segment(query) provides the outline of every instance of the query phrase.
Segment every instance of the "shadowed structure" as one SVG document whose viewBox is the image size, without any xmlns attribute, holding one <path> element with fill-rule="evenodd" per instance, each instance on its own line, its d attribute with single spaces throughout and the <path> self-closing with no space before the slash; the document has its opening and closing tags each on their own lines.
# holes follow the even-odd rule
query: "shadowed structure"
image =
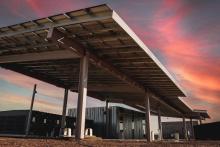
<svg viewBox="0 0 220 147">
<path fill-rule="evenodd" d="M 0 28 L 0 66 L 38 79 L 60 87 L 72 90 L 79 93 L 76 137 L 79 139 L 84 138 L 84 128 L 86 96 L 88 95 L 99 99 L 123 103 L 145 111 L 146 113 L 146 127 L 147 133 L 146 137 L 150 142 L 150 112 L 158 113 L 160 109 L 160 116 L 181 117 L 191 118 L 192 109 L 184 103 L 178 98 L 185 96 L 184 92 L 161 63 L 138 37 L 118 15 L 110 8 L 106 5 L 101 5 L 92 7 L 31 21 L 2 28 Z"/>
</svg>

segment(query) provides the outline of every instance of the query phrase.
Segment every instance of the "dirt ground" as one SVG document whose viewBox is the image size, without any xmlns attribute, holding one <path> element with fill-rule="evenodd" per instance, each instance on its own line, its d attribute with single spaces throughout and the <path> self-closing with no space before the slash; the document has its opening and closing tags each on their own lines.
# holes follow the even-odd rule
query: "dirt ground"
<svg viewBox="0 0 220 147">
<path fill-rule="evenodd" d="M 91 139 L 86 139 L 82 141 L 75 141 L 75 139 L 42 139 L 12 138 L 0 137 L 0 147 L 100 147 L 98 146 L 105 147 L 139 147 L 137 146 L 146 147 L 220 147 L 220 141 L 209 141 L 197 142 L 199 141 L 193 142 L 157 142 L 147 143 L 146 141 L 140 140 L 111 140 Z"/>
</svg>

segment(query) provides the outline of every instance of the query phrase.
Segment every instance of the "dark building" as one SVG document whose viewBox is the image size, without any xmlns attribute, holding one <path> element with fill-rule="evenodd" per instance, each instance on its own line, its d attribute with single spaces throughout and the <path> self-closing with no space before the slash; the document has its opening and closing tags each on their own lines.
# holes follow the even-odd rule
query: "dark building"
<svg viewBox="0 0 220 147">
<path fill-rule="evenodd" d="M 183 123 L 182 121 L 179 121 L 175 122 L 162 122 L 162 129 L 163 135 L 163 139 L 172 139 L 174 138 L 174 134 L 177 133 L 179 134 L 179 138 L 181 139 L 184 139 L 183 127 Z M 189 131 L 188 135 L 189 133 L 188 137 L 192 138 L 193 132 L 190 121 L 186 121 L 186 128 L 188 133 Z M 193 121 L 193 126 L 198 125 L 198 121 Z"/>
<path fill-rule="evenodd" d="M 145 132 L 145 114 L 139 111 L 132 110 L 116 106 L 113 106 L 109 107 L 108 112 L 105 109 L 105 107 L 101 107 L 87 108 L 86 111 L 86 119 L 94 120 L 93 121 L 94 124 L 93 129 L 93 134 L 98 137 L 116 139 L 123 139 L 121 138 L 128 139 L 140 139 L 144 138 Z M 70 116 L 76 117 L 76 109 L 69 109 L 68 114 Z M 109 123 L 106 123 L 106 118 L 108 121 L 107 122 Z M 108 119 L 107 118 L 107 114 L 109 116 Z"/>
<path fill-rule="evenodd" d="M 35 136 L 54 137 L 59 136 L 60 127 L 61 125 L 61 115 L 54 114 L 37 111 L 32 111 L 32 116 L 30 128 L 30 135 Z M 0 134 L 7 134 L 20 135 L 24 135 L 25 133 L 26 126 L 29 110 L 14 110 L 10 111 L 4 111 L 0 112 Z M 71 128 L 71 131 L 75 129 L 75 120 L 77 120 L 73 117 L 66 117 L 66 128 Z M 91 128 L 92 128 L 93 122 L 90 120 L 86 120 L 86 127 Z"/>
<path fill-rule="evenodd" d="M 212 123 L 203 124 L 195 126 L 194 125 L 195 134 L 195 138 L 199 140 L 220 140 L 220 122 L 214 122 Z"/>
</svg>

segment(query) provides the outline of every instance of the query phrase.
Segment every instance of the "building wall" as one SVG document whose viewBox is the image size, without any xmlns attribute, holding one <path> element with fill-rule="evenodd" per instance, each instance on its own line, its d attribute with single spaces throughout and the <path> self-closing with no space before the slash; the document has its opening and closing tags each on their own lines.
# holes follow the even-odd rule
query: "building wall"
<svg viewBox="0 0 220 147">
<path fill-rule="evenodd" d="M 216 122 L 212 123 L 204 124 L 194 126 L 195 134 L 195 138 L 199 140 L 220 140 L 220 122 Z"/>
<path fill-rule="evenodd" d="M 145 129 L 144 125 L 145 123 L 144 118 L 145 120 L 145 114 L 140 112 L 135 111 L 127 109 L 123 109 L 119 107 L 118 109 L 119 109 L 117 114 L 123 118 L 119 118 L 119 120 L 123 122 L 123 131 L 120 131 L 121 135 L 120 134 L 120 138 L 129 139 L 143 139 L 145 134 L 144 135 L 145 130 L 143 129 Z"/>
<path fill-rule="evenodd" d="M 104 111 L 104 107 L 97 107 L 96 109 L 92 108 L 87 108 L 86 111 L 86 119 L 94 120 L 93 121 L 93 134 L 94 134 L 98 137 L 102 137 L 105 133 L 105 123 L 106 119 L 104 115 L 105 109 Z M 69 109 L 68 112 L 68 116 L 75 117 L 77 116 L 77 109 Z"/>
<path fill-rule="evenodd" d="M 59 136 L 59 133 L 61 125 L 61 115 L 52 114 L 39 112 L 37 111 L 33 111 L 32 115 L 32 119 L 30 129 L 30 135 L 39 136 L 49 136 L 53 137 L 55 136 Z M 72 118 L 68 117 L 66 119 L 66 127 L 72 129 L 72 132 L 75 128 L 75 123 L 74 125 L 75 119 L 76 118 Z"/>
<path fill-rule="evenodd" d="M 119 112 L 117 108 L 118 107 L 110 107 L 109 112 L 109 125 L 108 136 L 105 138 L 111 138 L 116 139 L 120 138 L 119 127 L 119 116 L 117 115 Z M 106 125 L 105 126 L 106 128 Z"/>
<path fill-rule="evenodd" d="M 138 114 L 134 115 L 134 131 L 135 129 L 134 134 L 134 139 L 140 139 L 144 138 L 145 133 L 145 129 L 144 131 L 145 127 L 144 126 L 145 122 L 143 120 L 145 119 L 142 117 L 135 116 Z"/>
<path fill-rule="evenodd" d="M 54 137 L 59 135 L 59 131 L 61 126 L 61 120 L 62 116 L 60 115 L 53 114 L 36 111 L 32 111 L 32 116 L 30 130 L 29 134 L 35 136 L 43 136 Z M 23 135 L 25 134 L 26 124 L 29 110 L 16 110 L 14 111 L 8 111 L 0 112 L 0 134 L 16 134 Z M 72 132 L 72 134 L 74 134 L 75 126 L 76 119 L 72 117 L 66 117 L 66 128 L 71 128 Z M 89 120 L 86 120 L 86 127 L 93 128 L 93 121 Z"/>
<path fill-rule="evenodd" d="M 1 111 L 0 114 L 0 133 L 3 134 L 14 134 L 18 135 L 23 134 L 25 133 L 26 119 L 27 114 L 28 116 L 28 111 L 26 110 L 14 110 L 10 111 Z"/>
<path fill-rule="evenodd" d="M 15 135 L 24 134 L 25 132 L 26 120 L 26 116 L 0 116 L 0 133 L 3 134 L 17 134 Z"/>
<path fill-rule="evenodd" d="M 144 133 L 142 120 L 144 120 L 144 115 L 143 113 L 132 110 L 127 109 L 115 106 L 111 106 L 110 108 L 109 106 L 109 125 L 108 136 L 106 136 L 106 114 L 105 107 L 101 107 L 87 108 L 86 111 L 86 119 L 92 119 L 94 122 L 94 128 L 93 132 L 95 136 L 103 138 L 119 139 L 123 138 L 128 139 L 133 139 L 131 138 L 139 139 L 144 138 Z M 76 109 L 69 109 L 68 113 L 70 117 L 71 116 L 76 117 Z"/>
<path fill-rule="evenodd" d="M 181 121 L 177 122 L 162 122 L 162 127 L 163 137 L 164 139 L 168 139 L 175 138 L 171 135 L 175 133 L 179 133 L 180 140 L 181 139 L 185 138 L 184 137 L 183 130 L 183 122 Z M 190 135 L 192 139 L 192 130 L 191 126 L 190 121 L 186 121 L 186 125 L 187 131 L 189 131 L 191 135 Z M 193 121 L 193 125 L 197 125 L 198 123 L 197 121 Z"/>
</svg>

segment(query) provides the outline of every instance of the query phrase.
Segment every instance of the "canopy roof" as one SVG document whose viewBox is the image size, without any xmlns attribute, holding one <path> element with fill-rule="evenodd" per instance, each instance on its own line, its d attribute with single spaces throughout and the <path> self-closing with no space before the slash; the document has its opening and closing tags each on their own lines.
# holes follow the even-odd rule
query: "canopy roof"
<svg viewBox="0 0 220 147">
<path fill-rule="evenodd" d="M 144 95 L 146 90 L 152 91 L 151 103 L 152 111 L 156 110 L 160 105 L 162 115 L 171 116 L 180 116 L 183 114 L 188 114 L 192 112 L 190 108 L 182 102 L 179 98 L 185 96 L 184 92 L 166 69 L 146 46 L 121 18 L 110 8 L 106 5 L 101 5 L 70 12 L 10 26 L 0 28 L 0 66 L 38 79 L 63 88 L 69 88 L 76 92 L 79 79 L 79 63 L 82 52 L 89 54 L 89 64 L 88 95 L 102 100 L 109 99 L 113 102 L 121 102 L 136 107 L 140 108 L 144 106 Z"/>
<path fill-rule="evenodd" d="M 208 113 L 207 110 L 193 110 L 192 114 L 192 118 L 203 119 L 211 118 L 210 117 Z"/>
</svg>

